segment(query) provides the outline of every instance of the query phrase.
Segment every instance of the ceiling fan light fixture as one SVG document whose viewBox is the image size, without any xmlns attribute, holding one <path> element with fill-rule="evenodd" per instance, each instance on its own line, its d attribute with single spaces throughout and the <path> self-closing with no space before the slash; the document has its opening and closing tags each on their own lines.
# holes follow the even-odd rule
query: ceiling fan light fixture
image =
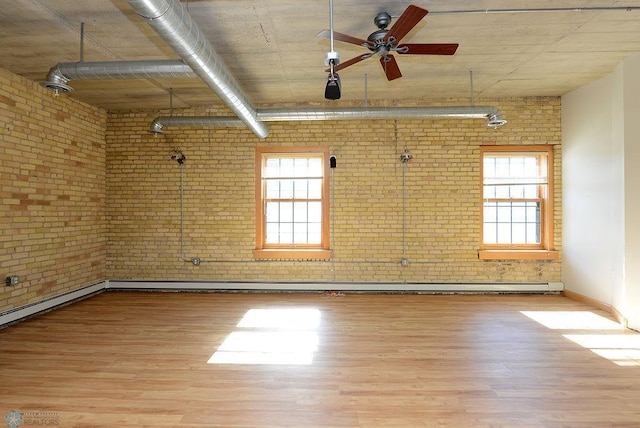
<svg viewBox="0 0 640 428">
<path fill-rule="evenodd" d="M 507 122 L 502 116 L 500 113 L 494 113 L 489 116 L 488 120 L 487 127 L 493 128 L 497 128 L 502 126 L 506 124 Z"/>
<path fill-rule="evenodd" d="M 332 100 L 336 100 L 340 99 L 341 95 L 340 79 L 338 73 L 329 73 L 327 82 L 325 90 L 325 99 Z"/>
</svg>

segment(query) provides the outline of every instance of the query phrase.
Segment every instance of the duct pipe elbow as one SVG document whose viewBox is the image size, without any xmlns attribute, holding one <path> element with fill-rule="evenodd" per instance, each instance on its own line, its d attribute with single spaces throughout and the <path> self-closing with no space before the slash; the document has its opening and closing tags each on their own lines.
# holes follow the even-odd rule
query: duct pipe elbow
<svg viewBox="0 0 640 428">
<path fill-rule="evenodd" d="M 40 85 L 48 89 L 53 90 L 58 94 L 59 92 L 65 93 L 69 93 L 73 91 L 73 88 L 67 84 L 70 79 L 65 76 L 58 65 L 56 65 L 50 69 L 47 75 L 47 80 L 43 82 L 40 82 Z"/>
<path fill-rule="evenodd" d="M 162 121 L 157 118 L 152 123 L 148 132 L 154 135 L 163 135 L 164 133 Z"/>
<path fill-rule="evenodd" d="M 489 115 L 488 118 L 487 127 L 493 128 L 497 128 L 502 126 L 506 124 L 507 122 L 502 116 L 502 115 L 497 109 L 495 113 Z"/>
</svg>

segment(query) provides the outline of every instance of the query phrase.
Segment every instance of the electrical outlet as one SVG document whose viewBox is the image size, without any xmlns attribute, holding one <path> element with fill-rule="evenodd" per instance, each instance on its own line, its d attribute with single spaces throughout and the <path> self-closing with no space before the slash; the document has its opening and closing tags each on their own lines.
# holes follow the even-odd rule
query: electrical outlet
<svg viewBox="0 0 640 428">
<path fill-rule="evenodd" d="M 13 286 L 18 284 L 19 282 L 19 278 L 17 275 L 13 275 L 11 276 L 7 276 L 5 282 L 6 286 Z"/>
</svg>

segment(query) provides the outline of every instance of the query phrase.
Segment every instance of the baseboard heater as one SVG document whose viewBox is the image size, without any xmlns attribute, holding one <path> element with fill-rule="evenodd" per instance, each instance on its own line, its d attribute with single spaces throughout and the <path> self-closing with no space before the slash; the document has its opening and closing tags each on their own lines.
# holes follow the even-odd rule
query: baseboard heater
<svg viewBox="0 0 640 428">
<path fill-rule="evenodd" d="M 90 285 L 36 302 L 16 308 L 0 313 L 0 328 L 3 328 L 14 323 L 37 315 L 52 310 L 56 308 L 90 296 L 103 291 L 107 288 L 107 282 L 103 281 Z"/>
<path fill-rule="evenodd" d="M 345 282 L 341 283 L 331 282 L 237 282 L 215 281 L 159 281 L 137 280 L 109 280 L 87 286 L 33 303 L 0 313 L 0 329 L 20 321 L 54 309 L 101 292 L 110 290 L 153 291 L 250 291 L 260 292 L 333 291 L 370 292 L 375 293 L 477 293 L 546 293 L 563 291 L 564 287 L 563 282 L 535 283 L 365 283 Z"/>
<path fill-rule="evenodd" d="M 534 293 L 557 292 L 563 291 L 564 285 L 560 282 L 536 283 L 404 283 L 338 282 L 260 282 L 194 281 L 167 281 L 125 280 L 109 280 L 108 289 L 119 290 L 199 291 L 222 291 L 226 290 L 235 291 L 325 291 L 390 292 L 395 292 L 474 293 Z"/>
</svg>

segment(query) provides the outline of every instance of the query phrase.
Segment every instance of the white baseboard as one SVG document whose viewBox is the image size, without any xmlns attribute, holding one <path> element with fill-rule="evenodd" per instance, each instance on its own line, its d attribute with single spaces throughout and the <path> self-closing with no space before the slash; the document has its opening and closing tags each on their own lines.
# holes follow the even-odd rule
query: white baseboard
<svg viewBox="0 0 640 428">
<path fill-rule="evenodd" d="M 214 281 L 159 281 L 109 280 L 108 289 L 125 290 L 153 290 L 176 291 L 221 291 L 225 290 L 260 291 L 327 291 L 325 290 L 372 292 L 437 292 L 458 293 L 471 292 L 528 293 L 535 293 L 563 291 L 563 283 L 556 282 L 552 283 L 354 283 L 291 282 L 236 282 Z"/>
<path fill-rule="evenodd" d="M 18 321 L 69 303 L 74 301 L 105 290 L 107 287 L 107 282 L 104 281 L 91 285 L 56 296 L 44 299 L 38 302 L 23 306 L 0 313 L 0 328 Z"/>
<path fill-rule="evenodd" d="M 88 296 L 107 290 L 187 291 L 258 291 L 262 292 L 275 291 L 343 291 L 366 292 L 390 292 L 459 293 L 534 293 L 557 292 L 564 290 L 564 284 L 560 282 L 542 283 L 368 283 L 274 282 L 236 282 L 214 281 L 158 281 L 136 280 L 110 280 L 101 282 L 17 308 L 0 313 L 0 328 Z"/>
</svg>

